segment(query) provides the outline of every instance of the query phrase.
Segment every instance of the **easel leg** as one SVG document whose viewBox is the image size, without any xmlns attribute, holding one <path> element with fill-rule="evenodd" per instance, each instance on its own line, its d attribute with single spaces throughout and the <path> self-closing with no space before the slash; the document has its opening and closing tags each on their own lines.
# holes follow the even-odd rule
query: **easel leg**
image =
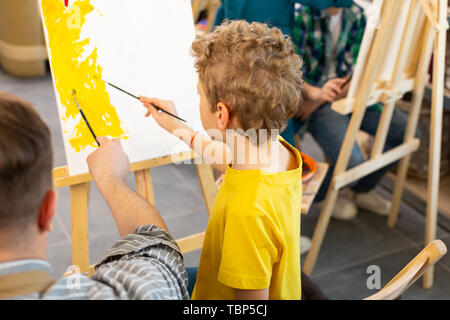
<svg viewBox="0 0 450 320">
<path fill-rule="evenodd" d="M 438 206 L 440 168 L 441 146 L 442 129 L 444 76 L 446 36 L 446 30 L 444 27 L 447 21 L 447 0 L 435 0 L 436 11 L 441 29 L 436 31 L 436 38 L 434 50 L 432 109 L 431 119 L 430 136 L 429 165 L 427 211 L 425 244 L 427 244 L 436 238 Z M 433 282 L 434 268 L 432 267 L 424 274 L 423 287 L 426 289 L 433 287 Z"/>
<path fill-rule="evenodd" d="M 341 149 L 333 174 L 333 178 L 330 184 L 326 198 L 321 210 L 320 216 L 315 229 L 310 248 L 307 255 L 305 263 L 303 267 L 303 272 L 308 275 L 311 275 L 314 267 L 332 214 L 339 192 L 339 188 L 335 188 L 336 178 L 345 173 L 350 159 L 353 148 L 356 142 L 356 136 L 360 128 L 366 110 L 366 106 L 357 105 L 355 110 L 351 118 Z"/>
<path fill-rule="evenodd" d="M 392 204 L 388 219 L 388 227 L 394 227 L 398 219 L 399 208 L 401 203 L 404 188 L 410 161 L 412 155 L 408 155 L 400 160 L 397 172 L 397 176 L 392 200 Z M 407 128 L 405 134 L 404 143 L 407 143 L 414 139 L 419 117 L 422 102 L 425 88 L 425 83 L 429 80 L 427 75 L 420 78 L 421 83 L 414 94 L 411 111 L 409 117 Z M 424 60 L 429 61 L 430 56 Z"/>
<path fill-rule="evenodd" d="M 335 188 L 336 178 L 345 173 L 350 159 L 352 150 L 365 113 L 369 96 L 369 92 L 364 88 L 371 88 L 376 76 L 375 72 L 381 62 L 388 43 L 388 33 L 393 23 L 392 17 L 399 8 L 400 1 L 388 1 L 386 9 L 387 14 L 383 16 L 382 23 L 383 27 L 377 37 L 372 49 L 373 54 L 369 60 L 366 68 L 371 71 L 364 76 L 361 83 L 362 93 L 355 102 L 354 109 L 338 159 L 334 170 L 332 182 L 329 187 L 328 193 L 317 224 L 312 241 L 311 247 L 308 253 L 303 270 L 309 276 L 312 272 L 324 237 L 338 194 L 339 190 Z"/>
<path fill-rule="evenodd" d="M 416 81 L 412 103 L 407 128 L 405 133 L 404 142 L 406 143 L 414 139 L 419 119 L 422 102 L 426 85 L 429 81 L 428 69 L 430 62 L 433 49 L 433 31 L 429 22 L 424 33 L 426 36 L 423 45 L 426 49 L 422 52 L 418 66 L 418 73 L 419 75 Z M 400 161 L 398 169 L 396 182 L 392 200 L 392 204 L 388 220 L 388 227 L 394 227 L 398 218 L 399 209 L 402 197 L 411 155 L 408 155 Z"/>
<path fill-rule="evenodd" d="M 203 164 L 195 164 L 198 177 L 207 209 L 209 215 L 211 213 L 217 191 L 217 187 L 215 183 L 212 167 L 210 165 L 201 163 Z"/>
<path fill-rule="evenodd" d="M 314 267 L 329 223 L 339 191 L 335 189 L 330 186 L 328 193 L 321 211 L 321 213 L 315 229 L 313 237 L 311 242 L 311 246 L 308 252 L 305 263 L 302 269 L 303 272 L 308 275 L 311 275 Z"/>
<path fill-rule="evenodd" d="M 396 182 L 392 199 L 392 203 L 390 211 L 388 218 L 388 227 L 394 227 L 398 219 L 399 209 L 401 202 L 408 169 L 411 155 L 407 155 L 407 156 L 400 160 L 397 172 Z"/>
<path fill-rule="evenodd" d="M 155 206 L 154 190 L 153 189 L 152 180 L 151 176 L 150 169 L 145 169 L 147 170 L 136 171 L 135 173 L 135 177 L 137 189 L 138 193 L 152 205 Z"/>
<path fill-rule="evenodd" d="M 200 8 L 202 4 L 203 6 L 204 1 L 202 0 L 194 0 L 192 4 L 192 9 L 193 13 L 194 23 L 198 20 L 200 13 Z"/>
<path fill-rule="evenodd" d="M 221 2 L 217 0 L 210 0 L 208 4 L 208 20 L 206 28 L 206 32 L 208 33 L 211 32 L 214 24 L 217 12 L 221 4 Z"/>
<path fill-rule="evenodd" d="M 72 264 L 80 268 L 81 273 L 89 272 L 89 252 L 88 229 L 88 200 L 89 198 L 90 182 L 76 185 L 70 186 L 71 215 L 72 249 Z"/>
</svg>

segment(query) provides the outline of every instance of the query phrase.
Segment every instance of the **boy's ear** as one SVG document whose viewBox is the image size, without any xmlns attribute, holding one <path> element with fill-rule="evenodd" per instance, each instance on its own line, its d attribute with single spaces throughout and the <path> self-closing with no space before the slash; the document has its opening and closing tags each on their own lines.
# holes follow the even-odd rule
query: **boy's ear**
<svg viewBox="0 0 450 320">
<path fill-rule="evenodd" d="M 230 122 L 230 116 L 231 118 L 230 110 L 226 104 L 221 101 L 217 103 L 215 115 L 216 114 L 218 125 L 219 130 L 225 130 L 227 129 Z"/>
<path fill-rule="evenodd" d="M 39 210 L 38 217 L 38 228 L 40 232 L 50 232 L 52 229 L 52 223 L 53 219 L 56 209 L 57 197 L 57 193 L 54 189 L 50 189 L 45 195 L 43 199 Z"/>
</svg>

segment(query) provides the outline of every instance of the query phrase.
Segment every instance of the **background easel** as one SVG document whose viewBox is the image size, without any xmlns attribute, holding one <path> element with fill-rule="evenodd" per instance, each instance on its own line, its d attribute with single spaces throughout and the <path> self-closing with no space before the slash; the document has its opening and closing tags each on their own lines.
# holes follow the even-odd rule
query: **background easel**
<svg viewBox="0 0 450 320">
<path fill-rule="evenodd" d="M 88 220 L 88 208 L 90 184 L 92 177 L 88 174 L 70 176 L 68 170 L 68 166 L 55 168 L 53 171 L 54 186 L 57 188 L 70 186 L 70 201 L 71 223 L 72 245 L 72 265 L 80 267 L 81 273 L 88 273 L 89 276 L 93 274 L 94 269 L 90 266 L 89 257 Z M 155 204 L 152 181 L 150 172 L 151 168 L 193 159 L 195 159 L 195 154 L 192 152 L 186 152 L 178 154 L 139 162 L 131 164 L 131 172 L 135 173 L 137 191 L 154 206 Z M 207 209 L 209 215 L 215 198 L 217 188 L 214 179 L 212 167 L 206 164 L 195 164 L 198 177 Z M 200 233 L 177 240 L 179 246 L 182 252 L 186 253 L 201 248 L 203 241 L 204 233 Z"/>
<path fill-rule="evenodd" d="M 439 168 L 442 126 L 444 75 L 447 16 L 447 0 L 384 0 L 382 6 L 381 27 L 376 33 L 361 80 L 361 86 L 354 100 L 345 99 L 337 102 L 332 106 L 334 110 L 343 114 L 353 113 L 334 172 L 332 181 L 330 186 L 316 226 L 310 249 L 307 256 L 303 270 L 307 275 L 312 273 L 340 189 L 353 182 L 391 163 L 400 160 L 398 173 L 388 225 L 393 227 L 396 223 L 404 185 L 411 155 L 418 147 L 420 141 L 414 137 L 425 87 L 429 79 L 427 72 L 434 46 L 432 114 L 428 187 L 426 230 L 425 243 L 431 242 L 436 236 L 437 214 L 437 200 L 439 188 Z M 357 167 L 347 170 L 350 155 L 365 113 L 366 107 L 377 102 L 383 102 L 384 106 L 370 159 Z M 414 97 L 403 144 L 387 152 L 383 153 L 385 143 L 396 101 L 400 99 L 404 93 L 413 90 Z M 391 36 L 404 1 L 408 1 L 409 10 L 405 30 L 402 36 L 399 52 L 396 58 L 393 76 L 389 81 L 377 81 L 377 74 L 388 50 Z M 426 14 L 425 22 L 417 42 L 412 39 L 417 35 L 412 31 L 417 29 L 417 20 L 419 14 Z M 430 288 L 433 284 L 433 268 L 429 268 L 424 277 L 423 288 Z"/>
</svg>

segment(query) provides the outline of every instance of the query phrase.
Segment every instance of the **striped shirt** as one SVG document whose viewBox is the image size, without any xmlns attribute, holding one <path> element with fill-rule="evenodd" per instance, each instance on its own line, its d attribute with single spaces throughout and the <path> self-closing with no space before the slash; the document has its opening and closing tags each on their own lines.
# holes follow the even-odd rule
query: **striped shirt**
<svg viewBox="0 0 450 320">
<path fill-rule="evenodd" d="M 118 241 L 108 250 L 106 254 L 95 267 L 96 273 L 90 278 L 79 273 L 61 278 L 43 294 L 36 293 L 26 296 L 14 297 L 14 299 L 31 299 L 64 300 L 74 299 L 103 300 L 130 299 L 143 300 L 147 299 L 156 300 L 171 299 L 169 300 L 189 299 L 187 288 L 187 276 L 182 255 L 178 246 L 172 236 L 155 225 L 140 226 L 131 234 Z M 10 262 L 0 263 L 0 276 L 30 271 L 45 271 L 53 275 L 53 269 L 47 261 L 30 259 Z"/>
</svg>

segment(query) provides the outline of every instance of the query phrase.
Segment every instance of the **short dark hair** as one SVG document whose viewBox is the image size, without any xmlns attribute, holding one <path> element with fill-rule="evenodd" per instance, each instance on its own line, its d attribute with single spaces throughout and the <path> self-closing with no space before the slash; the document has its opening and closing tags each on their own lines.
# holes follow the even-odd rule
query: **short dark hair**
<svg viewBox="0 0 450 320">
<path fill-rule="evenodd" d="M 36 221 L 39 208 L 45 195 L 52 187 L 52 171 L 53 161 L 50 130 L 30 103 L 7 93 L 0 92 L 0 230 L 19 229 L 25 228 Z"/>
</svg>

